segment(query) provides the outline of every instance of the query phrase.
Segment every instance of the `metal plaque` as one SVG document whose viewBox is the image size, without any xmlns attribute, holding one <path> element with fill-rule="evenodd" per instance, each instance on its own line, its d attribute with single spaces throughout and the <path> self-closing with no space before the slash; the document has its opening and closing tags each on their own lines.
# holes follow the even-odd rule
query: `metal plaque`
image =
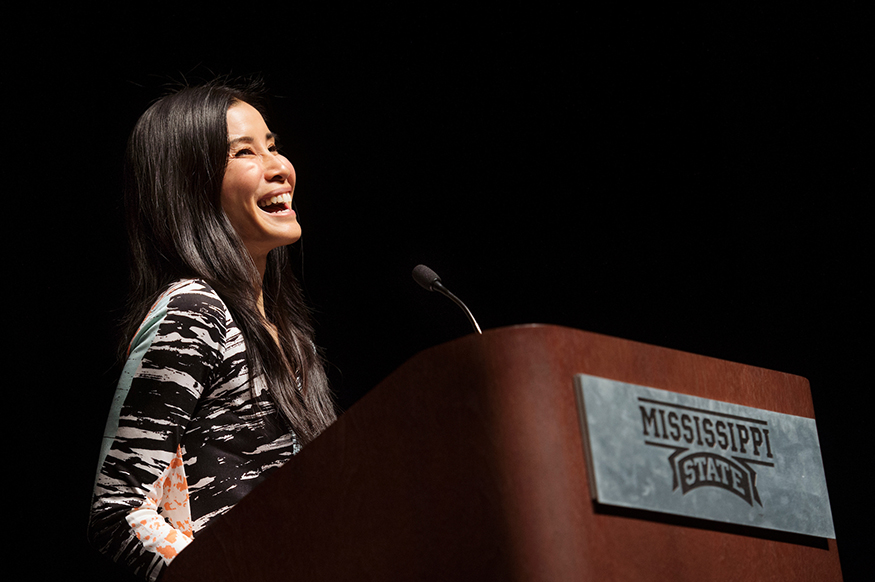
<svg viewBox="0 0 875 582">
<path fill-rule="evenodd" d="M 819 444 L 814 420 L 580 374 L 575 376 L 575 387 L 588 467 L 590 490 L 599 503 L 835 539 L 835 535 Z"/>
</svg>

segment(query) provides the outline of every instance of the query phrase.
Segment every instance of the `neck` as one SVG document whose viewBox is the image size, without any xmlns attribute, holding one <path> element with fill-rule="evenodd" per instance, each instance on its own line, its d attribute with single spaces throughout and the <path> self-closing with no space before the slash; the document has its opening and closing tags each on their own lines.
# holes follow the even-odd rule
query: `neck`
<svg viewBox="0 0 875 582">
<path fill-rule="evenodd" d="M 257 308 L 264 320 L 267 328 L 273 337 L 275 341 L 279 342 L 276 326 L 271 323 L 267 318 L 264 306 L 263 289 L 263 283 L 266 269 L 267 253 L 253 253 L 250 247 L 249 251 L 259 275 L 258 284 L 256 291 L 256 304 Z"/>
<path fill-rule="evenodd" d="M 257 308 L 260 313 L 265 320 L 267 319 L 263 300 L 263 294 L 261 289 L 259 287 L 256 302 Z"/>
<path fill-rule="evenodd" d="M 249 248 L 249 253 L 259 274 L 258 283 L 258 287 L 256 290 L 256 301 L 257 307 L 262 316 L 266 318 L 265 313 L 262 288 L 266 269 L 267 254 L 253 253 L 251 248 Z"/>
<path fill-rule="evenodd" d="M 257 307 L 262 316 L 266 318 L 263 297 L 263 284 L 266 267 L 266 256 L 255 259 L 255 264 L 259 274 L 259 280 L 258 287 L 256 290 L 256 299 Z"/>
<path fill-rule="evenodd" d="M 278 332 L 276 326 L 267 319 L 264 306 L 263 291 L 262 285 L 257 290 L 256 304 L 257 308 L 264 320 L 266 328 L 273 338 L 275 342 L 279 343 Z M 262 282 L 263 280 L 263 271 L 261 271 L 262 275 Z"/>
</svg>

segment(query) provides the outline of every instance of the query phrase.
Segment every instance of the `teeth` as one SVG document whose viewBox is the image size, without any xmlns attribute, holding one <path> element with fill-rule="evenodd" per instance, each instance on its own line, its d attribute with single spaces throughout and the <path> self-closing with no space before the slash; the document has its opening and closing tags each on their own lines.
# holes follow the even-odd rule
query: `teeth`
<svg viewBox="0 0 875 582">
<path fill-rule="evenodd" d="M 280 204 L 284 203 L 291 206 L 292 199 L 292 195 L 289 193 L 285 193 L 280 195 L 272 197 L 268 199 L 259 200 L 258 204 L 260 207 L 264 207 L 275 204 Z"/>
</svg>

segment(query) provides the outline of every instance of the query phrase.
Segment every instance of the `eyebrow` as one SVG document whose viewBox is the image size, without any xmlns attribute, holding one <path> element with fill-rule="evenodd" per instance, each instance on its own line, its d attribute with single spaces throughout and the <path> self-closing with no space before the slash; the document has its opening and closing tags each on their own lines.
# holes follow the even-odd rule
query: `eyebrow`
<svg viewBox="0 0 875 582">
<path fill-rule="evenodd" d="M 229 147 L 235 146 L 239 143 L 252 143 L 255 141 L 254 138 L 247 136 L 243 136 L 241 137 L 235 138 L 229 141 Z M 270 132 L 265 135 L 265 139 L 268 141 L 273 140 L 278 141 L 278 133 Z"/>
</svg>

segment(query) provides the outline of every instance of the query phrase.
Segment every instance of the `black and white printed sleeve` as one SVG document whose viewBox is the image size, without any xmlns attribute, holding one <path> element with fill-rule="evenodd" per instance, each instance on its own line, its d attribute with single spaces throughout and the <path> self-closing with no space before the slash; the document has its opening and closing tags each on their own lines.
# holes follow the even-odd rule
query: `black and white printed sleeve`
<svg viewBox="0 0 875 582">
<path fill-rule="evenodd" d="M 88 537 L 99 550 L 147 580 L 156 580 L 163 569 L 214 518 L 226 512 L 268 475 L 299 450 L 298 440 L 278 416 L 276 406 L 260 377 L 252 382 L 246 365 L 244 340 L 223 300 L 205 283 L 196 279 L 177 282 L 154 305 L 131 344 L 129 356 L 121 376 L 106 427 L 92 503 Z"/>
</svg>

